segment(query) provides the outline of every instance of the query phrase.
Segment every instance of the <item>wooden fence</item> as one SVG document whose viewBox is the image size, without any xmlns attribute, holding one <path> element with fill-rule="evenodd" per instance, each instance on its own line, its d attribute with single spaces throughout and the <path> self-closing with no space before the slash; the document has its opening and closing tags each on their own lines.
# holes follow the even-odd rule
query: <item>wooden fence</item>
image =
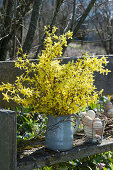
<svg viewBox="0 0 113 170">
<path fill-rule="evenodd" d="M 17 164 L 17 150 L 16 145 L 17 147 L 16 142 L 16 113 L 12 111 L 8 110 L 6 110 L 2 109 L 1 111 L 0 109 L 0 170 L 16 170 Z"/>
<path fill-rule="evenodd" d="M 83 157 L 108 151 L 113 150 L 113 139 L 104 139 L 102 143 L 103 144 L 96 145 L 92 145 L 88 146 L 82 143 L 76 146 L 71 150 L 66 152 L 57 152 L 49 151 L 43 146 L 44 147 L 38 149 L 33 153 L 28 156 L 18 160 L 18 163 L 16 158 L 17 154 L 16 137 L 16 113 L 13 111 L 2 109 L 3 108 L 13 105 L 13 103 L 11 103 L 7 104 L 6 102 L 2 100 L 2 96 L 0 93 L 0 109 L 1 107 L 0 114 L 0 170 L 32 170 L 38 168 L 55 164 L 55 163 L 64 162 L 75 159 L 79 158 L 83 158 Z M 99 90 L 103 88 L 104 89 L 104 93 L 105 95 L 109 94 L 113 94 L 113 58 L 111 55 L 109 58 L 108 56 L 109 63 L 107 67 L 107 68 L 111 70 L 111 74 L 110 72 L 107 76 L 96 74 L 95 83 L 97 87 L 98 91 Z M 0 62 L 0 85 L 3 81 L 4 83 L 8 82 L 13 83 L 16 77 L 17 76 L 21 74 L 20 70 L 15 68 L 14 66 L 14 62 L 8 61 L 4 62 Z M 76 62 L 76 58 L 64 58 L 62 62 L 66 63 L 70 60 L 75 60 Z M 34 59 L 33 62 L 37 62 Z"/>
</svg>

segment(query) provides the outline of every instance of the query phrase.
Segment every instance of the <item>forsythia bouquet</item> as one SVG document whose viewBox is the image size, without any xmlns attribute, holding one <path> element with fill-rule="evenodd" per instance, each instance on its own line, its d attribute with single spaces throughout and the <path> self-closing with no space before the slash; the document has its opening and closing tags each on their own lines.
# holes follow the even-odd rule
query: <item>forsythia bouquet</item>
<svg viewBox="0 0 113 170">
<path fill-rule="evenodd" d="M 3 91 L 4 100 L 12 100 L 16 102 L 16 103 L 25 107 L 32 107 L 35 112 L 41 112 L 47 115 L 51 114 L 52 115 L 67 115 L 79 112 L 83 108 L 87 107 L 91 103 L 97 101 L 98 95 L 102 93 L 102 91 L 98 92 L 94 84 L 94 71 L 108 74 L 109 70 L 104 68 L 108 63 L 105 57 L 99 59 L 95 57 L 90 58 L 87 53 L 83 55 L 83 59 L 77 59 L 76 63 L 72 62 L 68 62 L 68 64 L 60 64 L 61 60 L 57 59 L 62 56 L 62 51 L 64 46 L 67 46 L 67 39 L 72 38 L 72 32 L 68 31 L 69 32 L 59 36 L 55 35 L 57 27 L 53 27 L 52 31 L 49 31 L 48 27 L 45 28 L 46 37 L 44 41 L 45 45 L 45 49 L 41 51 L 43 52 L 39 57 L 39 63 L 31 62 L 27 58 L 25 53 L 22 57 L 18 57 L 15 63 L 15 67 L 25 70 L 23 74 L 17 78 L 14 84 L 8 84 L 10 83 L 4 84 L 4 83 L 0 86 L 0 90 Z M 20 49 L 19 53 L 23 51 Z"/>
</svg>

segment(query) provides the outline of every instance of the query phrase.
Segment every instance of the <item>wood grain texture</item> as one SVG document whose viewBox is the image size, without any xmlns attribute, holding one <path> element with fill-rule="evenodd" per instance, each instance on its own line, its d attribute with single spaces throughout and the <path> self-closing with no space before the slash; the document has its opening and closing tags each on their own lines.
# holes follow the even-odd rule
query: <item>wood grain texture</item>
<svg viewBox="0 0 113 170">
<path fill-rule="evenodd" d="M 17 146 L 16 137 L 16 113 L 14 111 L 6 110 L 0 110 L 0 170 L 16 170 L 17 162 L 17 149 L 16 144 Z"/>
<path fill-rule="evenodd" d="M 17 170 L 33 170 L 34 168 L 38 168 L 46 166 L 48 166 L 62 162 L 66 162 L 68 161 L 77 159 L 85 157 L 92 155 L 93 155 L 105 152 L 112 150 L 113 150 L 113 138 L 112 138 L 108 140 L 104 139 L 102 143 L 103 144 L 93 145 L 83 144 L 72 147 L 74 148 L 70 150 L 65 152 L 59 152 L 51 151 L 45 148 L 44 147 L 36 151 L 30 155 L 19 160 L 17 166 L 18 164 Z"/>
</svg>

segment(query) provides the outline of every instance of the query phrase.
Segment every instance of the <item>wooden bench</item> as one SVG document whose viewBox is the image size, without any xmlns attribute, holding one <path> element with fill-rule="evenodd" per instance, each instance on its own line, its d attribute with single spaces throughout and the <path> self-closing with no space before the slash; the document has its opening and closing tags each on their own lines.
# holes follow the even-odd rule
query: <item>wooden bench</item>
<svg viewBox="0 0 113 170">
<path fill-rule="evenodd" d="M 75 144 L 72 150 L 70 150 L 66 152 L 56 152 L 50 151 L 45 148 L 44 143 L 41 147 L 35 149 L 32 153 L 27 156 L 18 159 L 18 163 L 17 160 L 17 151 L 16 130 L 16 113 L 12 111 L 3 109 L 1 109 L 0 112 L 0 170 L 33 170 L 34 168 L 38 168 L 46 166 L 49 166 L 57 163 L 64 162 L 71 160 L 73 160 L 96 154 L 113 150 L 113 138 L 103 140 L 102 144 L 96 145 L 87 145 L 82 141 L 79 142 L 75 140 Z M 110 72 L 107 76 L 96 74 L 95 83 L 97 87 L 98 91 L 99 90 L 103 88 L 104 89 L 104 93 L 105 95 L 109 94 L 113 94 L 113 56 L 108 57 L 109 63 L 107 67 L 107 68 L 111 70 L 111 74 Z M 5 61 L 7 62 L 0 62 L 0 85 L 2 81 L 4 83 L 8 82 L 13 83 L 16 77 L 17 76 L 21 74 L 20 70 L 14 67 L 14 62 L 10 61 L 11 62 Z M 6 103 L 6 102 L 2 100 L 2 96 L 0 93 L 0 108 L 3 108 L 11 106 L 11 103 Z M 64 58 L 62 62 L 66 63 L 70 60 L 75 60 L 76 62 L 76 58 Z M 33 62 L 38 62 L 35 60 L 33 60 Z"/>
<path fill-rule="evenodd" d="M 44 145 L 44 141 L 40 141 L 40 144 L 38 148 L 34 147 L 33 149 L 25 151 L 27 152 L 27 156 L 23 157 L 24 158 L 19 158 L 17 163 L 17 153 L 16 134 L 16 113 L 12 111 L 8 110 L 0 110 L 0 170 L 16 170 L 16 166 L 17 166 L 17 170 L 33 170 L 34 168 L 38 168 L 51 165 L 62 162 L 66 162 L 72 160 L 89 156 L 113 150 L 113 138 L 108 138 L 104 139 L 102 143 L 97 145 L 87 144 L 80 138 L 78 139 L 75 137 L 73 149 L 70 150 L 65 152 L 56 152 L 48 150 Z M 39 140 L 37 140 L 35 144 L 36 146 L 37 142 L 39 145 Z"/>
</svg>

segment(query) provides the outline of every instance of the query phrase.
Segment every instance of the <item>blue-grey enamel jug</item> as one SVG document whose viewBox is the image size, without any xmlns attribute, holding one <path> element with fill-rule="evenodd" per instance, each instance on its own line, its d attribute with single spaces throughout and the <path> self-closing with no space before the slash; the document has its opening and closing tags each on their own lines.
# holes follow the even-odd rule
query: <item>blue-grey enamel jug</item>
<svg viewBox="0 0 113 170">
<path fill-rule="evenodd" d="M 72 116 L 59 116 L 55 117 L 50 115 L 48 117 L 48 122 L 47 126 L 46 135 L 45 144 L 47 148 L 55 151 L 64 151 L 72 149 L 73 145 L 73 135 L 77 130 L 79 127 L 79 117 L 76 115 L 72 115 L 76 117 L 76 126 L 74 130 L 73 129 L 73 120 Z"/>
</svg>

